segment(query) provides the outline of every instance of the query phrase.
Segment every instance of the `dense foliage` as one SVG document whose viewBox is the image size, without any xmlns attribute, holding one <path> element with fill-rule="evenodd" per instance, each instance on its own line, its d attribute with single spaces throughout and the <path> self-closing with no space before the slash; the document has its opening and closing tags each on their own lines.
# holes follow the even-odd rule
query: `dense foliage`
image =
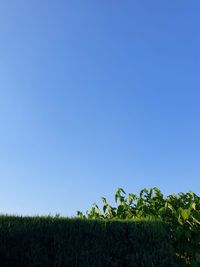
<svg viewBox="0 0 200 267">
<path fill-rule="evenodd" d="M 95 203 L 91 210 L 86 212 L 86 215 L 79 211 L 77 213 L 78 216 L 82 218 L 95 219 L 110 220 L 118 218 L 123 219 L 132 219 L 144 217 L 151 217 L 158 218 L 165 222 L 169 225 L 172 239 L 176 253 L 179 266 L 185 266 L 200 267 L 200 197 L 193 192 L 174 194 L 165 197 L 158 188 L 152 188 L 149 190 L 145 189 L 141 190 L 140 195 L 130 194 L 126 197 L 125 191 L 120 187 L 115 194 L 115 202 L 118 203 L 118 207 L 113 207 L 107 203 L 106 198 L 102 196 L 103 206 L 103 213 Z"/>
<path fill-rule="evenodd" d="M 22 217 L 0 216 L 0 266 L 3 267 L 159 267 L 175 267 L 174 252 L 169 235 L 162 222 L 149 220 L 141 220 L 131 221 L 125 220 L 109 221 L 89 220 L 47 217 Z"/>
</svg>

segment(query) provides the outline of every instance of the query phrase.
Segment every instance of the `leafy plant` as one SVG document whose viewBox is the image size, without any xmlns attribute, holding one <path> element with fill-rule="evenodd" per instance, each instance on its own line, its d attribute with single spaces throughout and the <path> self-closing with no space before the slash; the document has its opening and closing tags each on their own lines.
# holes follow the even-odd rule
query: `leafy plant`
<svg viewBox="0 0 200 267">
<path fill-rule="evenodd" d="M 160 219 L 168 224 L 171 234 L 171 238 L 175 248 L 179 266 L 189 266 L 196 267 L 200 266 L 200 197 L 193 192 L 174 194 L 164 197 L 164 196 L 159 189 L 154 187 L 149 190 L 145 189 L 141 190 L 139 196 L 134 194 L 129 193 L 126 197 L 126 192 L 120 187 L 115 194 L 115 201 L 118 207 L 112 207 L 107 201 L 105 197 L 102 197 L 103 207 L 103 211 L 101 211 L 97 204 L 94 204 L 90 211 L 86 211 L 86 215 L 79 211 L 76 214 L 81 218 L 106 220 L 119 219 L 132 219 L 146 217 L 152 217 Z"/>
</svg>

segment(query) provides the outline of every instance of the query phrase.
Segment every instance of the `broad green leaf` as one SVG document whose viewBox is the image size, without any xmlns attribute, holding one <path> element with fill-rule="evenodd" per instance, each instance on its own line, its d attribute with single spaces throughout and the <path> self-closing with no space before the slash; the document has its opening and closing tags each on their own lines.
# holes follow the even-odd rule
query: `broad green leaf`
<svg viewBox="0 0 200 267">
<path fill-rule="evenodd" d="M 190 207 L 192 207 L 190 208 L 196 210 L 196 203 L 192 202 L 194 203 L 191 203 Z"/>
<path fill-rule="evenodd" d="M 165 204 L 166 208 L 167 208 L 174 212 L 174 208 L 173 207 L 170 203 L 167 203 Z"/>
<path fill-rule="evenodd" d="M 191 211 L 188 209 L 180 209 L 181 215 L 184 220 L 186 220 L 190 217 Z"/>
</svg>

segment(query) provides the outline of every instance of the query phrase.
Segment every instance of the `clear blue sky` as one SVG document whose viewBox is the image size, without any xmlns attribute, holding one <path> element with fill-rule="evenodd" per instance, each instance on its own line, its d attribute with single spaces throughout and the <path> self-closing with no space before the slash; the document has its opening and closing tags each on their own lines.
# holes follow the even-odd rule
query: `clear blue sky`
<svg viewBox="0 0 200 267">
<path fill-rule="evenodd" d="M 136 193 L 143 188 L 158 187 L 166 194 L 191 190 L 200 195 L 200 15 L 200 1 L 133 1 L 105 0 L 101 1 L 31 0 L 21 0 L 7 1 L 0 2 L 0 212 L 27 215 L 60 213 L 65 216 L 75 216 L 77 210 L 85 211 L 91 207 L 94 202 L 101 203 L 100 197 L 104 196 L 112 203 L 114 194 L 118 187 L 123 187 L 127 192 Z"/>
</svg>

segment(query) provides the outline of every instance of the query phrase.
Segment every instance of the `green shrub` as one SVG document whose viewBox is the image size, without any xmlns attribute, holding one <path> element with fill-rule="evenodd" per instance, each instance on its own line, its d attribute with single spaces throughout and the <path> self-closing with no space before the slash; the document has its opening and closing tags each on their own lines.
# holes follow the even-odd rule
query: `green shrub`
<svg viewBox="0 0 200 267">
<path fill-rule="evenodd" d="M 170 242 L 170 238 L 163 223 L 158 221 L 146 220 L 126 221 L 111 221 L 89 220 L 46 217 L 20 217 L 0 216 L 0 266 L 3 267 L 159 267 L 174 267 L 174 252 Z"/>
<path fill-rule="evenodd" d="M 158 218 L 167 223 L 170 228 L 171 237 L 176 253 L 179 266 L 185 266 L 200 267 L 200 197 L 193 192 L 174 194 L 164 197 L 160 190 L 156 188 L 152 188 L 149 190 L 143 189 L 138 196 L 134 194 L 129 194 L 126 198 L 126 194 L 122 188 L 119 188 L 115 195 L 115 202 L 119 204 L 117 207 L 113 207 L 107 203 L 106 198 L 102 197 L 103 205 L 103 213 L 95 203 L 91 210 L 92 211 L 87 211 L 85 216 L 81 211 L 76 212 L 80 218 L 98 219 L 103 220 L 108 219 L 112 220 L 117 218 L 124 219 L 132 219 L 144 217 L 151 217 Z"/>
</svg>

